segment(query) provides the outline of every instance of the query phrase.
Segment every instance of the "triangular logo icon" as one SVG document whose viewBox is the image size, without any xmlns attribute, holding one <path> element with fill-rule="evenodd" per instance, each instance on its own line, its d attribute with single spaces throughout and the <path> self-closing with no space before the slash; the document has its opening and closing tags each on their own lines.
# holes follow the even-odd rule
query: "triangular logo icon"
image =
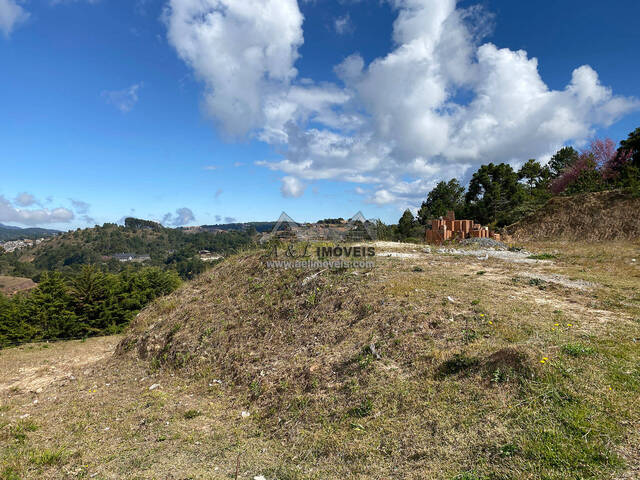
<svg viewBox="0 0 640 480">
<path fill-rule="evenodd" d="M 271 235 L 272 238 L 296 238 L 296 232 L 300 226 L 300 225 L 291 218 L 287 213 L 283 211 L 277 221 L 272 230 Z"/>
<path fill-rule="evenodd" d="M 369 220 L 363 215 L 361 211 L 359 211 L 348 220 L 349 231 L 346 236 L 351 240 L 358 240 L 365 241 L 369 240 L 374 241 L 377 239 L 377 231 L 375 223 Z"/>
</svg>

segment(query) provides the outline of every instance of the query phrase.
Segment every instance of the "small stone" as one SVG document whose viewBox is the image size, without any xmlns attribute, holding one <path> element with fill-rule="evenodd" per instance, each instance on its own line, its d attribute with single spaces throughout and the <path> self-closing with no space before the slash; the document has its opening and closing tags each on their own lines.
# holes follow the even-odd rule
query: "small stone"
<svg viewBox="0 0 640 480">
<path fill-rule="evenodd" d="M 154 384 L 149 387 L 149 390 L 154 390 L 160 387 L 160 384 Z"/>
</svg>

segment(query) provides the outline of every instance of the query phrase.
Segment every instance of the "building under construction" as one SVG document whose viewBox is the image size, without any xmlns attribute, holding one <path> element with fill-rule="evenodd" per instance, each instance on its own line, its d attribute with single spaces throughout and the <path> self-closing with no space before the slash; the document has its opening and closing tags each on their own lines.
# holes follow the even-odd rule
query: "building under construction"
<svg viewBox="0 0 640 480">
<path fill-rule="evenodd" d="M 445 218 L 433 219 L 431 225 L 431 229 L 427 228 L 425 234 L 426 243 L 439 244 L 449 240 L 460 240 L 468 238 L 490 238 L 500 241 L 501 235 L 490 231 L 488 227 L 484 227 L 472 220 L 456 220 L 454 211 L 448 211 Z"/>
</svg>

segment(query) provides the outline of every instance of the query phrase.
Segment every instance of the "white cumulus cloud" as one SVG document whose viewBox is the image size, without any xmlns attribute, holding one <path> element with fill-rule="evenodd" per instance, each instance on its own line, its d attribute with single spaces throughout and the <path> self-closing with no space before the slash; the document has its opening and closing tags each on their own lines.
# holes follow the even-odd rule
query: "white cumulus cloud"
<svg viewBox="0 0 640 480">
<path fill-rule="evenodd" d="M 225 132 L 232 135 L 241 135 L 264 126 L 268 108 L 287 108 L 282 97 L 297 74 L 294 63 L 298 56 L 297 48 L 303 43 L 302 26 L 303 17 L 295 0 L 170 0 L 165 10 L 165 17 L 168 28 L 168 39 L 183 60 L 192 67 L 206 87 L 205 107 L 218 122 Z"/>
<path fill-rule="evenodd" d="M 161 223 L 166 225 L 179 226 L 183 226 L 194 221 L 195 217 L 191 209 L 183 207 L 176 210 L 175 214 L 167 213 L 163 216 Z"/>
<path fill-rule="evenodd" d="M 0 195 L 0 222 L 12 222 L 31 226 L 58 223 L 67 223 L 74 219 L 74 215 L 71 210 L 61 207 L 50 209 L 45 208 L 33 209 L 20 208 L 18 201 L 14 204 L 3 196 Z"/>
<path fill-rule="evenodd" d="M 294 177 L 286 176 L 281 179 L 281 192 L 284 197 L 291 198 L 297 198 L 303 195 L 304 191 L 306 187 L 300 180 Z"/>
<path fill-rule="evenodd" d="M 205 85 L 205 108 L 225 132 L 234 135 L 251 135 L 273 145 L 283 156 L 277 161 L 259 163 L 284 175 L 281 190 L 284 196 L 300 196 L 305 189 L 302 180 L 331 179 L 370 185 L 364 194 L 371 203 L 406 205 L 420 200 L 438 179 L 464 175 L 481 164 L 489 161 L 518 163 L 531 157 L 546 158 L 564 143 L 586 140 L 598 126 L 607 126 L 640 106 L 637 99 L 617 96 L 599 81 L 598 74 L 587 64 L 574 69 L 569 84 L 557 91 L 549 88 L 539 74 L 538 61 L 522 50 L 515 51 L 482 41 L 494 18 L 480 7 L 458 8 L 456 0 L 389 0 L 398 13 L 393 26 L 394 49 L 367 64 L 356 52 L 334 68 L 338 80 L 332 84 L 298 78 L 295 63 L 303 41 L 302 16 L 295 0 L 170 0 L 165 12 L 169 42 Z"/>
<path fill-rule="evenodd" d="M 26 192 L 22 192 L 17 195 L 14 201 L 15 204 L 20 207 L 26 207 L 36 204 L 37 200 L 34 195 Z"/>
<path fill-rule="evenodd" d="M 349 14 L 339 17 L 334 20 L 334 29 L 337 34 L 342 35 L 353 32 L 354 27 Z"/>
<path fill-rule="evenodd" d="M 0 0 L 0 31 L 8 38 L 16 26 L 28 19 L 30 15 L 25 9 L 14 0 Z"/>
</svg>

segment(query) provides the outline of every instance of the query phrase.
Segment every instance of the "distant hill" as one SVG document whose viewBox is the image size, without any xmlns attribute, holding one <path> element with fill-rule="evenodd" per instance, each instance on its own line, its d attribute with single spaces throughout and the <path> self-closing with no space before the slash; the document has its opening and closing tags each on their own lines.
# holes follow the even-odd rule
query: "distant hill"
<svg viewBox="0 0 640 480">
<path fill-rule="evenodd" d="M 134 256 L 145 256 L 144 266 L 155 266 L 175 270 L 184 278 L 190 278 L 206 268 L 205 262 L 200 259 L 200 252 L 205 250 L 211 254 L 218 254 L 223 256 L 252 244 L 254 239 L 251 231 L 236 231 L 210 232 L 202 230 L 193 232 L 177 228 L 167 228 L 155 222 L 141 219 L 127 218 L 124 226 L 110 223 L 86 229 L 79 229 L 58 234 L 36 246 L 22 249 L 11 254 L 6 254 L 0 257 L 0 274 L 36 278 L 42 271 L 76 271 L 83 265 L 91 264 L 104 265 L 110 272 L 117 272 L 134 265 L 129 262 L 120 261 L 115 255 L 125 253 Z"/>
<path fill-rule="evenodd" d="M 22 228 L 0 224 L 0 241 L 6 241 L 22 239 L 31 239 L 52 236 L 61 233 L 60 231 L 51 229 L 37 228 Z"/>
<path fill-rule="evenodd" d="M 555 196 L 536 212 L 505 228 L 506 232 L 518 240 L 568 240 L 599 241 L 636 239 L 640 237 L 640 219 L 638 215 L 640 208 L 640 198 L 631 196 L 620 191 L 604 191 L 606 192 L 587 193 L 570 196 Z"/>
<path fill-rule="evenodd" d="M 205 231 L 214 231 L 218 230 L 231 231 L 242 231 L 250 229 L 252 226 L 259 233 L 267 232 L 272 230 L 276 223 L 275 221 L 271 222 L 258 222 L 236 223 L 219 224 L 211 225 L 203 225 L 199 227 L 201 229 Z"/>
</svg>

